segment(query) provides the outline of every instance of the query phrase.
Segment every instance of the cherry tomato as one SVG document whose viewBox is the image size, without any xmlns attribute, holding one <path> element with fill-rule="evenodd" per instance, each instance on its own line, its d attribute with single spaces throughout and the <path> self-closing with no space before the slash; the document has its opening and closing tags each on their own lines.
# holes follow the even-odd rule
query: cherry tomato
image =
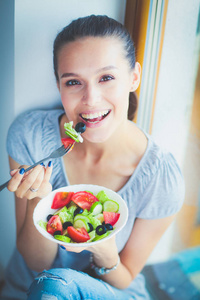
<svg viewBox="0 0 200 300">
<path fill-rule="evenodd" d="M 68 204 L 71 201 L 72 195 L 75 193 L 71 192 L 57 192 L 54 197 L 51 207 L 53 209 L 57 209 L 62 207 Z"/>
<path fill-rule="evenodd" d="M 110 212 L 108 212 L 104 211 L 103 214 L 104 220 L 106 225 L 108 223 L 113 226 L 118 220 L 120 216 L 120 213 Z"/>
<path fill-rule="evenodd" d="M 62 224 L 60 219 L 58 215 L 55 215 L 51 217 L 47 224 L 47 232 L 51 234 L 52 235 L 53 235 L 55 231 L 61 231 L 61 235 L 63 231 L 62 226 Z"/>
<path fill-rule="evenodd" d="M 74 193 L 71 199 L 74 203 L 75 203 L 80 207 L 83 209 L 91 210 L 90 209 L 91 207 L 94 202 L 99 201 L 97 198 L 97 197 L 90 193 L 85 191 L 82 191 Z"/>
<path fill-rule="evenodd" d="M 61 141 L 65 148 L 65 150 L 68 146 L 73 145 L 74 147 L 75 140 L 71 138 L 62 138 Z M 68 153 L 72 150 L 73 146 L 69 151 Z"/>
<path fill-rule="evenodd" d="M 85 228 L 78 228 L 76 229 L 72 226 L 70 226 L 67 228 L 68 234 L 72 240 L 78 243 L 86 242 L 86 241 L 90 239 L 90 237 Z"/>
</svg>

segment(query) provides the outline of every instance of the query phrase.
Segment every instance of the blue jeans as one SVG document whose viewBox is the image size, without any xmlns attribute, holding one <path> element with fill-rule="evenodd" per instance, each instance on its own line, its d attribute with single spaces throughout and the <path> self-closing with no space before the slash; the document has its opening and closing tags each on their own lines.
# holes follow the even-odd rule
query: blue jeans
<svg viewBox="0 0 200 300">
<path fill-rule="evenodd" d="M 52 270 L 42 272 L 34 281 L 29 289 L 28 296 L 27 300 L 82 300 L 80 299 L 89 300 L 133 300 L 134 298 L 124 291 L 113 287 L 110 285 L 99 279 L 94 278 L 83 272 L 77 271 L 70 269 L 64 269 L 61 268 L 57 269 L 50 269 Z"/>
</svg>

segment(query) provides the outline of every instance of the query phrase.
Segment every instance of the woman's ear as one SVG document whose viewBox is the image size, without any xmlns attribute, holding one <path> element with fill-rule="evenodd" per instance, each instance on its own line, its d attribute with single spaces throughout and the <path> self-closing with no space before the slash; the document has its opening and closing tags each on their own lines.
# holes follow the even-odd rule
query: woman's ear
<svg viewBox="0 0 200 300">
<path fill-rule="evenodd" d="M 135 66 L 132 72 L 132 81 L 131 88 L 130 92 L 134 92 L 138 87 L 140 83 L 141 73 L 141 65 L 137 62 L 136 61 Z"/>
</svg>

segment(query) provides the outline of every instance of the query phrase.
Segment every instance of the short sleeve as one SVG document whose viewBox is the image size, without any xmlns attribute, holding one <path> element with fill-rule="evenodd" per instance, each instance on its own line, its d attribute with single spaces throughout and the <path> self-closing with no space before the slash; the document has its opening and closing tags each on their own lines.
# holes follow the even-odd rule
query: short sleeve
<svg viewBox="0 0 200 300">
<path fill-rule="evenodd" d="M 146 183 L 144 190 L 143 195 L 141 195 L 141 200 L 140 204 L 137 209 L 137 217 L 145 219 L 152 219 L 163 218 L 177 213 L 181 208 L 183 204 L 185 192 L 185 188 L 183 176 L 179 167 L 175 159 L 171 153 L 162 153 L 154 166 L 155 171 L 151 175 Z"/>
<path fill-rule="evenodd" d="M 29 113 L 23 113 L 15 119 L 13 123 L 11 125 L 8 131 L 6 144 L 7 150 L 8 155 L 12 158 L 18 163 L 22 165 L 22 164 L 26 164 L 29 165 L 33 163 L 33 159 L 31 157 L 29 148 L 31 147 L 30 143 L 31 139 L 30 140 L 31 130 L 31 114 Z"/>
<path fill-rule="evenodd" d="M 8 131 L 7 138 L 7 151 L 10 156 L 17 162 L 22 165 L 23 164 L 30 165 L 38 161 L 47 156 L 54 150 L 59 147 L 60 147 L 61 143 L 59 136 L 58 127 L 58 119 L 62 112 L 64 111 L 60 110 L 36 110 L 34 111 L 26 112 L 17 117 L 11 125 Z"/>
</svg>

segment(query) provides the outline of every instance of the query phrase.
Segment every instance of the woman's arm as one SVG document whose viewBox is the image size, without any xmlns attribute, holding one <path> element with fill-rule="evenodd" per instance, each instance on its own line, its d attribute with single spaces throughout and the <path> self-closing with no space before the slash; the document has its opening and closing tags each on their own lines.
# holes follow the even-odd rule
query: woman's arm
<svg viewBox="0 0 200 300">
<path fill-rule="evenodd" d="M 121 263 L 117 269 L 103 276 L 102 278 L 109 283 L 114 286 L 121 289 L 128 287 L 131 282 L 137 275 L 141 271 L 145 264 L 152 251 L 166 230 L 172 222 L 176 216 L 171 216 L 161 219 L 152 220 L 136 219 L 135 221 L 131 235 L 124 249 L 121 251 L 120 256 Z M 96 263 L 100 263 L 99 259 Z"/>
<path fill-rule="evenodd" d="M 112 285 L 120 289 L 127 288 L 131 282 L 142 269 L 151 253 L 154 248 L 166 230 L 175 218 L 175 215 L 161 219 L 151 220 L 140 219 L 136 219 L 133 228 L 131 235 L 125 247 L 120 254 L 120 263 L 116 270 L 112 271 L 108 274 L 101 276 L 102 279 Z M 114 266 L 117 262 L 117 251 L 114 239 L 112 241 L 111 238 L 109 243 L 106 247 L 90 249 L 94 254 L 94 261 L 97 266 L 102 267 L 110 268 Z"/>
<path fill-rule="evenodd" d="M 51 186 L 49 182 L 52 170 L 52 167 L 45 168 L 41 166 L 37 166 L 28 174 L 20 175 L 18 171 L 15 174 L 10 181 L 8 187 L 9 190 L 15 192 L 15 203 L 16 217 L 17 239 L 17 247 L 20 253 L 21 253 L 30 269 L 34 270 L 39 272 L 46 268 L 46 269 L 50 268 L 55 258 L 57 251 L 57 245 L 47 239 L 44 239 L 43 237 L 36 229 L 33 222 L 33 212 L 35 207 L 42 197 L 44 195 L 51 191 Z M 11 170 L 19 168 L 19 164 L 9 157 L 10 166 Z M 41 186 L 40 187 L 37 193 L 38 198 L 34 196 L 36 195 L 28 189 L 33 185 Z"/>
</svg>

